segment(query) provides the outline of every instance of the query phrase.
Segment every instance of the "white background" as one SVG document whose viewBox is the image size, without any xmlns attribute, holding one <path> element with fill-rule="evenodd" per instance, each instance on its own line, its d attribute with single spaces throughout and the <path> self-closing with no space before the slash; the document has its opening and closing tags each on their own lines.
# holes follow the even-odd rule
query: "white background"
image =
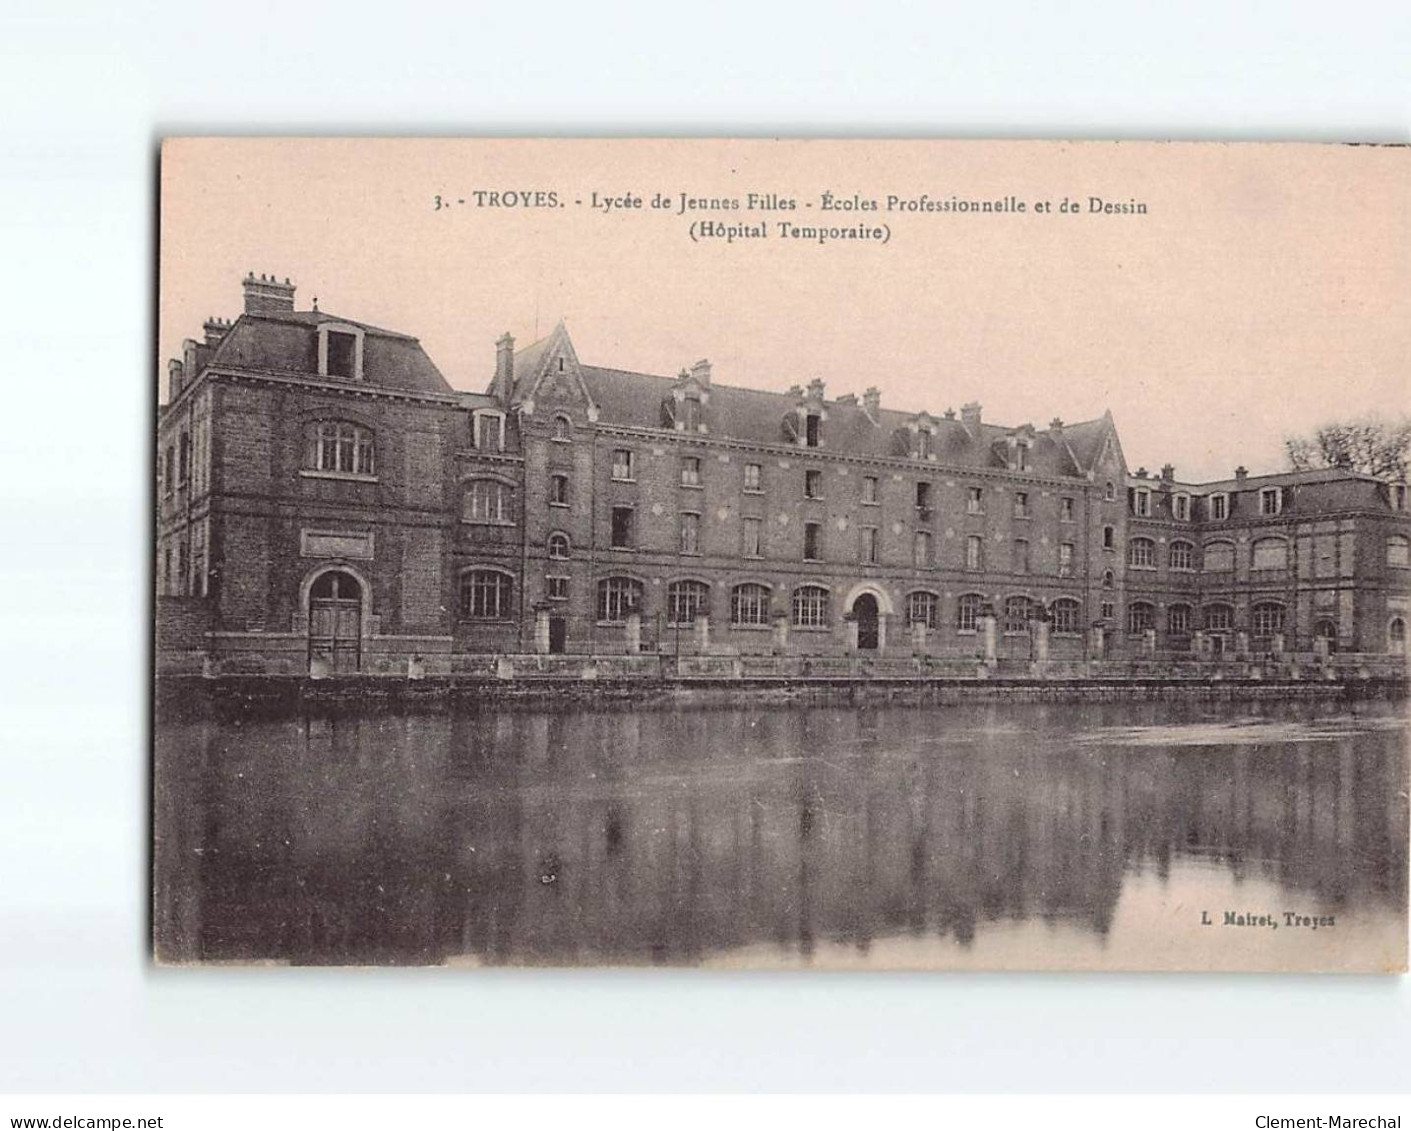
<svg viewBox="0 0 1411 1131">
<path fill-rule="evenodd" d="M 1402 979 L 1258 977 L 805 975 L 234 970 L 153 971 L 146 963 L 149 453 L 153 391 L 156 138 L 168 133 L 733 134 L 1323 139 L 1406 142 L 1411 121 L 1411 4 L 1105 4 L 729 4 L 353 3 L 184 3 L 2 5 L 0 25 L 0 815 L 0 1090 L 49 1091 L 600 1089 L 1404 1090 L 1411 1062 L 1411 991 Z"/>
</svg>

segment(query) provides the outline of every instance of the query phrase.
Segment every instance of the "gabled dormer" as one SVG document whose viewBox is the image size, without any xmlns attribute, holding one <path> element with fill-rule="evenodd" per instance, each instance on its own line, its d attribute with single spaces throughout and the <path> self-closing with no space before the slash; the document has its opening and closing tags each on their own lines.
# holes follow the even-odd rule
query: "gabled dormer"
<svg viewBox="0 0 1411 1131">
<path fill-rule="evenodd" d="M 1009 471 L 1018 472 L 1027 472 L 1033 469 L 1033 450 L 1036 436 L 1036 432 L 1031 424 L 1025 424 L 1009 430 L 1006 434 L 994 441 L 991 448 L 995 461 Z"/>
<path fill-rule="evenodd" d="M 824 400 L 825 385 L 821 379 L 814 378 L 805 390 L 799 386 L 792 386 L 787 394 L 794 403 L 794 407 L 785 415 L 782 426 L 786 440 L 800 447 L 819 448 L 824 447 L 824 426 L 828 415 Z"/>
<path fill-rule="evenodd" d="M 711 368 L 709 360 L 698 360 L 689 370 L 682 369 L 662 405 L 663 426 L 687 434 L 705 434 L 709 432 L 708 408 L 710 396 Z"/>
<path fill-rule="evenodd" d="M 925 410 L 914 415 L 906 427 L 908 446 L 907 454 L 917 459 L 930 462 L 935 462 L 940 428 L 939 422 Z"/>
<path fill-rule="evenodd" d="M 560 319 L 549 336 L 517 353 L 512 353 L 512 338 L 507 349 L 503 337 L 499 348 L 496 381 L 496 388 L 513 390 L 511 398 L 514 407 L 524 416 L 547 415 L 564 410 L 581 412 L 590 421 L 597 421 L 598 411 L 584 378 L 581 365 L 564 323 Z M 508 351 L 511 372 L 501 374 Z"/>
</svg>

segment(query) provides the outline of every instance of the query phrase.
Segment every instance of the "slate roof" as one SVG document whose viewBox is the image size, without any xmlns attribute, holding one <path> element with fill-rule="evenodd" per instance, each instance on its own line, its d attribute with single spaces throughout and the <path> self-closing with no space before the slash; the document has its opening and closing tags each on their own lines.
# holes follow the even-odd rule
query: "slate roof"
<svg viewBox="0 0 1411 1131">
<path fill-rule="evenodd" d="M 790 442 L 783 421 L 799 402 L 790 394 L 711 383 L 707 413 L 711 436 L 772 445 Z M 673 378 L 583 364 L 580 369 L 591 397 L 599 408 L 601 421 L 632 427 L 663 428 L 662 404 L 677 383 Z M 891 457 L 906 455 L 912 442 L 909 427 L 917 413 L 881 408 L 875 422 L 861 403 L 843 403 L 825 400 L 824 451 L 868 456 Z M 1100 420 L 1065 426 L 1061 439 L 1044 430 L 1035 431 L 1029 467 L 1035 474 L 1062 477 L 1084 476 L 1100 452 L 1109 422 Z M 937 431 L 934 449 L 939 464 L 1001 469 L 1006 466 L 1005 439 L 1013 428 L 983 422 L 973 436 L 960 419 L 933 418 Z M 516 372 L 520 372 L 522 354 L 539 347 L 534 362 L 542 356 L 542 341 L 515 355 Z"/>
<path fill-rule="evenodd" d="M 450 394 L 454 391 L 415 337 L 317 311 L 285 311 L 241 314 L 212 350 L 198 346 L 197 369 L 215 365 L 311 376 L 318 376 L 318 325 L 335 322 L 364 330 L 364 384 L 421 393 Z"/>
</svg>

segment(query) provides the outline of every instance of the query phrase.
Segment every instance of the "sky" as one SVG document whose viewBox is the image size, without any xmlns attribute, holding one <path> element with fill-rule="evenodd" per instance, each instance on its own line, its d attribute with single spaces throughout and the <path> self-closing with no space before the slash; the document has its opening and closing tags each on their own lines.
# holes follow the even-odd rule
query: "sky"
<svg viewBox="0 0 1411 1131">
<path fill-rule="evenodd" d="M 297 304 L 415 335 L 455 389 L 484 390 L 494 366 L 495 340 L 507 330 L 524 346 L 564 319 L 583 363 L 670 375 L 704 356 L 717 383 L 776 390 L 822 378 L 829 397 L 878 386 L 885 407 L 941 412 L 978 400 L 988 421 L 1013 425 L 1114 415 L 1130 467 L 1172 465 L 1186 482 L 1226 478 L 1238 463 L 1257 473 L 1283 466 L 1282 439 L 1336 417 L 1411 409 L 1411 148 L 1243 143 L 627 140 L 229 139 L 168 140 L 161 163 L 159 374 L 207 317 L 239 314 L 242 278 L 251 270 L 293 280 Z M 978 213 L 887 209 L 887 198 L 1022 201 L 1025 211 Z M 882 230 L 888 238 L 824 242 L 780 236 L 777 223 Z M 702 235 L 692 221 L 767 227 L 768 236 L 728 241 Z M 739 200 L 740 209 L 679 211 L 681 197 Z M 877 210 L 823 211 L 823 195 L 878 203 Z M 794 199 L 794 210 L 750 210 L 749 193 Z M 1145 213 L 1091 213 L 1090 197 L 1147 207 Z M 489 193 L 519 193 L 539 206 L 491 206 Z M 627 206 L 594 208 L 594 194 Z"/>
</svg>

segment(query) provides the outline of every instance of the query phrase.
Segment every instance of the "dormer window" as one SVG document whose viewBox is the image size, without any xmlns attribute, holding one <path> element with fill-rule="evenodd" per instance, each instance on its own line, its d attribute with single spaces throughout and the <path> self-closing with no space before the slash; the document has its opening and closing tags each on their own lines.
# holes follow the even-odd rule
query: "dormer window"
<svg viewBox="0 0 1411 1131">
<path fill-rule="evenodd" d="M 1229 498 L 1227 492 L 1212 493 L 1208 498 L 1209 519 L 1215 521 L 1223 521 L 1229 517 Z"/>
<path fill-rule="evenodd" d="M 698 398 L 688 397 L 680 402 L 679 407 L 681 415 L 680 420 L 685 431 L 692 432 L 697 431 L 700 420 L 700 402 Z"/>
<path fill-rule="evenodd" d="M 475 447 L 482 451 L 503 451 L 505 422 L 503 412 L 491 410 L 476 410 L 473 414 L 473 442 Z"/>
<path fill-rule="evenodd" d="M 1135 516 L 1145 518 L 1151 516 L 1151 492 L 1149 488 L 1142 487 L 1132 489 L 1132 512 Z"/>
<path fill-rule="evenodd" d="M 932 436 L 929 430 L 924 427 L 918 430 L 917 437 L 917 455 L 919 459 L 926 460 L 930 459 L 932 452 Z"/>
<path fill-rule="evenodd" d="M 1402 511 L 1407 510 L 1407 483 L 1395 483 L 1390 485 L 1389 492 L 1389 498 L 1392 509 Z"/>
<path fill-rule="evenodd" d="M 1260 489 L 1260 515 L 1265 516 L 1274 516 L 1280 514 L 1282 507 L 1282 490 L 1277 487 Z"/>
<path fill-rule="evenodd" d="M 811 413 L 806 416 L 805 429 L 805 446 L 815 448 L 820 446 L 821 430 L 821 417 L 815 413 Z"/>
<path fill-rule="evenodd" d="M 318 330 L 318 356 L 319 372 L 321 376 L 360 381 L 364 376 L 364 333 L 361 328 L 334 324 L 322 324 Z"/>
<path fill-rule="evenodd" d="M 1190 517 L 1190 495 L 1185 493 L 1177 493 L 1172 500 L 1172 509 L 1173 517 L 1179 521 L 1188 521 Z"/>
</svg>

